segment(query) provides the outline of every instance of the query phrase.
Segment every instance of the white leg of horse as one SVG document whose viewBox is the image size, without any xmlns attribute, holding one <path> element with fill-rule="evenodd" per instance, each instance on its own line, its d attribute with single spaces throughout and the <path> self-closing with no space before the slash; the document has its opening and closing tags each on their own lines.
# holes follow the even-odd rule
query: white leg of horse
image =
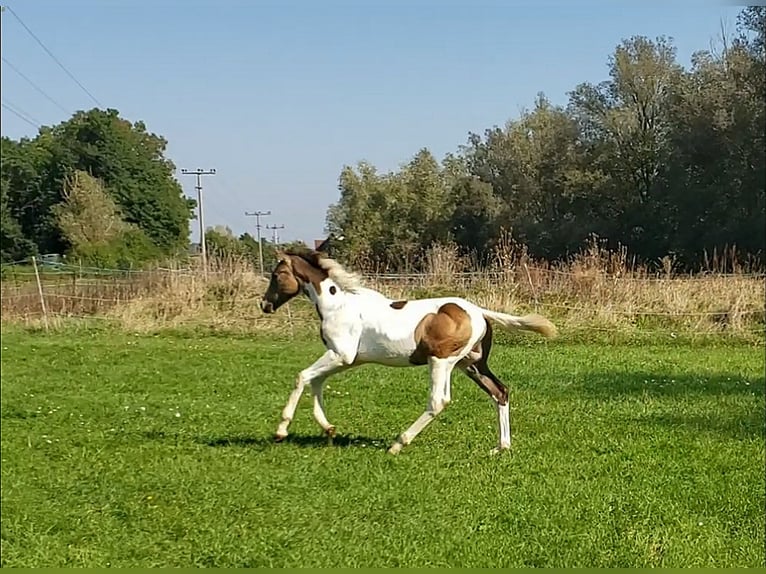
<svg viewBox="0 0 766 574">
<path fill-rule="evenodd" d="M 398 454 L 402 448 L 411 442 L 443 409 L 445 405 L 444 401 L 445 385 L 449 380 L 454 363 L 447 359 L 443 359 L 429 358 L 429 363 L 432 386 L 426 411 L 406 430 L 401 434 L 397 440 L 387 451 L 391 454 Z"/>
<path fill-rule="evenodd" d="M 291 393 L 287 402 L 282 411 L 282 419 L 275 434 L 276 441 L 280 441 L 287 437 L 288 433 L 288 427 L 292 419 L 305 385 L 305 381 L 299 373 L 295 383 L 295 387 Z"/>
<path fill-rule="evenodd" d="M 498 416 L 499 438 L 499 445 L 491 452 L 496 453 L 511 448 L 511 432 L 509 410 L 509 403 L 504 404 L 496 403 Z"/>
<path fill-rule="evenodd" d="M 336 353 L 329 350 L 313 364 L 302 371 L 298 376 L 294 389 L 291 393 L 287 403 L 282 412 L 282 419 L 275 434 L 277 440 L 282 440 L 288 436 L 288 428 L 294 416 L 295 411 L 305 385 L 319 378 L 323 379 L 332 374 L 340 371 L 347 367 Z"/>
<path fill-rule="evenodd" d="M 311 383 L 313 398 L 313 414 L 315 419 L 331 440 L 335 433 L 335 427 L 328 420 L 324 412 L 323 399 L 323 388 L 325 380 L 325 377 L 313 380 Z"/>
<path fill-rule="evenodd" d="M 447 376 L 446 380 L 445 380 L 443 389 L 442 398 L 443 406 L 445 406 L 451 402 L 451 376 Z"/>
</svg>

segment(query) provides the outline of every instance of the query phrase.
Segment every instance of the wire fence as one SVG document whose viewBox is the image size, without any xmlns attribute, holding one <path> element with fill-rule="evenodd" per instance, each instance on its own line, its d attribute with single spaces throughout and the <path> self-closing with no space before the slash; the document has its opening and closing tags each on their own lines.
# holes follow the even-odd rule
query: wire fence
<svg viewBox="0 0 766 574">
<path fill-rule="evenodd" d="M 594 269 L 566 270 L 520 265 L 508 269 L 482 272 L 386 273 L 361 275 L 365 284 L 394 298 L 413 298 L 434 295 L 460 295 L 473 299 L 480 305 L 519 313 L 533 311 L 554 317 L 569 329 L 618 330 L 685 329 L 709 333 L 731 332 L 762 333 L 766 317 L 764 306 L 765 273 L 709 274 L 689 276 L 637 276 Z M 0 288 L 0 305 L 3 321 L 53 321 L 64 318 L 80 319 L 87 318 L 129 324 L 140 322 L 146 325 L 247 324 L 259 329 L 266 324 L 259 319 L 259 302 L 268 282 L 251 267 L 243 265 L 211 269 L 205 274 L 195 268 L 115 269 L 32 262 L 3 264 Z M 289 328 L 315 321 L 312 307 L 295 302 L 293 315 L 289 319 Z"/>
<path fill-rule="evenodd" d="M 596 272 L 611 280 L 627 282 L 695 282 L 706 281 L 712 278 L 766 279 L 766 272 L 725 273 L 712 271 L 680 274 L 676 272 L 670 273 L 657 271 L 653 273 L 647 271 L 627 272 L 623 270 L 612 272 L 602 269 L 585 269 L 576 271 L 552 267 L 525 264 L 500 270 L 456 271 L 407 273 L 401 272 L 359 273 L 364 280 L 376 283 L 390 282 L 401 283 L 431 283 L 435 277 L 442 275 L 454 281 L 463 282 L 475 280 L 500 280 L 519 272 L 531 272 L 537 274 L 571 277 L 580 277 Z M 60 276 L 73 277 L 128 278 L 159 273 L 164 273 L 176 275 L 196 276 L 201 274 L 199 267 L 157 267 L 149 269 L 116 268 L 85 266 L 57 263 L 39 263 L 41 276 L 52 277 Z M 1 263 L 0 268 L 4 279 L 23 278 L 34 278 L 35 273 L 29 260 Z M 231 269 L 208 269 L 207 274 L 213 276 L 224 276 L 231 273 Z M 254 266 L 248 270 L 257 273 Z"/>
</svg>

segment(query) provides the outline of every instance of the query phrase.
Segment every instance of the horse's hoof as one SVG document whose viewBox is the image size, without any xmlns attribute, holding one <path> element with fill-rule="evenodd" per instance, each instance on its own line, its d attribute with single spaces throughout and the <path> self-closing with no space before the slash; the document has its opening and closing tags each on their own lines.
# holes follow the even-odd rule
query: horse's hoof
<svg viewBox="0 0 766 574">
<path fill-rule="evenodd" d="M 286 433 L 285 435 L 277 433 L 274 437 L 274 441 L 277 443 L 280 443 L 284 441 L 287 437 Z"/>
<path fill-rule="evenodd" d="M 327 437 L 331 439 L 335 437 L 336 435 L 336 430 L 335 426 L 331 426 L 324 430 Z"/>
<path fill-rule="evenodd" d="M 511 452 L 510 451 L 510 446 L 499 446 L 494 448 L 490 451 L 490 455 L 493 456 L 497 455 L 505 451 Z"/>
<path fill-rule="evenodd" d="M 388 453 L 394 455 L 398 454 L 401 450 L 403 446 L 400 442 L 396 442 L 388 449 Z"/>
</svg>

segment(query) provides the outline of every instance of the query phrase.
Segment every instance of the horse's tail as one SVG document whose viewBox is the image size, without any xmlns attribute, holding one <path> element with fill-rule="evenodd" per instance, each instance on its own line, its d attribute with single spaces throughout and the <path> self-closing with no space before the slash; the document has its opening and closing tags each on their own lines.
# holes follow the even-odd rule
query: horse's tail
<svg viewBox="0 0 766 574">
<path fill-rule="evenodd" d="M 537 314 L 530 314 L 523 316 L 517 316 L 483 309 L 483 313 L 486 318 L 495 321 L 507 330 L 527 330 L 536 332 L 548 338 L 553 338 L 557 336 L 557 330 L 554 324 L 546 318 Z"/>
</svg>

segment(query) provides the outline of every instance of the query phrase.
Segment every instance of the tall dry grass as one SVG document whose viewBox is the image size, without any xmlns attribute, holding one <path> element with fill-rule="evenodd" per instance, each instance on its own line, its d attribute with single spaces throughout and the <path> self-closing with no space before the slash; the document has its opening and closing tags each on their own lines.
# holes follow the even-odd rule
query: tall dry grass
<svg viewBox="0 0 766 574">
<path fill-rule="evenodd" d="M 761 339 L 764 327 L 764 277 L 757 269 L 736 264 L 734 253 L 710 257 L 708 270 L 690 276 L 676 273 L 672 259 L 665 258 L 657 272 L 633 262 L 625 249 L 610 251 L 594 240 L 567 262 L 554 264 L 531 258 L 526 248 L 505 237 L 498 243 L 488 266 L 480 267 L 452 246 L 434 246 L 427 255 L 425 273 L 413 274 L 365 273 L 366 284 L 396 299 L 459 294 L 489 308 L 520 314 L 534 311 L 552 318 L 563 334 L 584 331 L 651 332 L 698 334 L 731 334 Z M 54 326 L 72 318 L 97 318 L 132 331 L 198 327 L 244 333 L 261 332 L 291 334 L 316 333 L 317 320 L 313 306 L 303 299 L 296 299 L 281 312 L 265 317 L 257 304 L 268 283 L 245 258 L 212 258 L 206 274 L 198 266 L 186 267 L 172 266 L 145 271 L 93 274 L 75 269 L 44 277 L 42 284 L 48 319 Z M 41 321 L 42 307 L 34 275 L 30 272 L 14 274 L 5 273 L 0 290 L 2 321 L 32 324 Z"/>
</svg>

